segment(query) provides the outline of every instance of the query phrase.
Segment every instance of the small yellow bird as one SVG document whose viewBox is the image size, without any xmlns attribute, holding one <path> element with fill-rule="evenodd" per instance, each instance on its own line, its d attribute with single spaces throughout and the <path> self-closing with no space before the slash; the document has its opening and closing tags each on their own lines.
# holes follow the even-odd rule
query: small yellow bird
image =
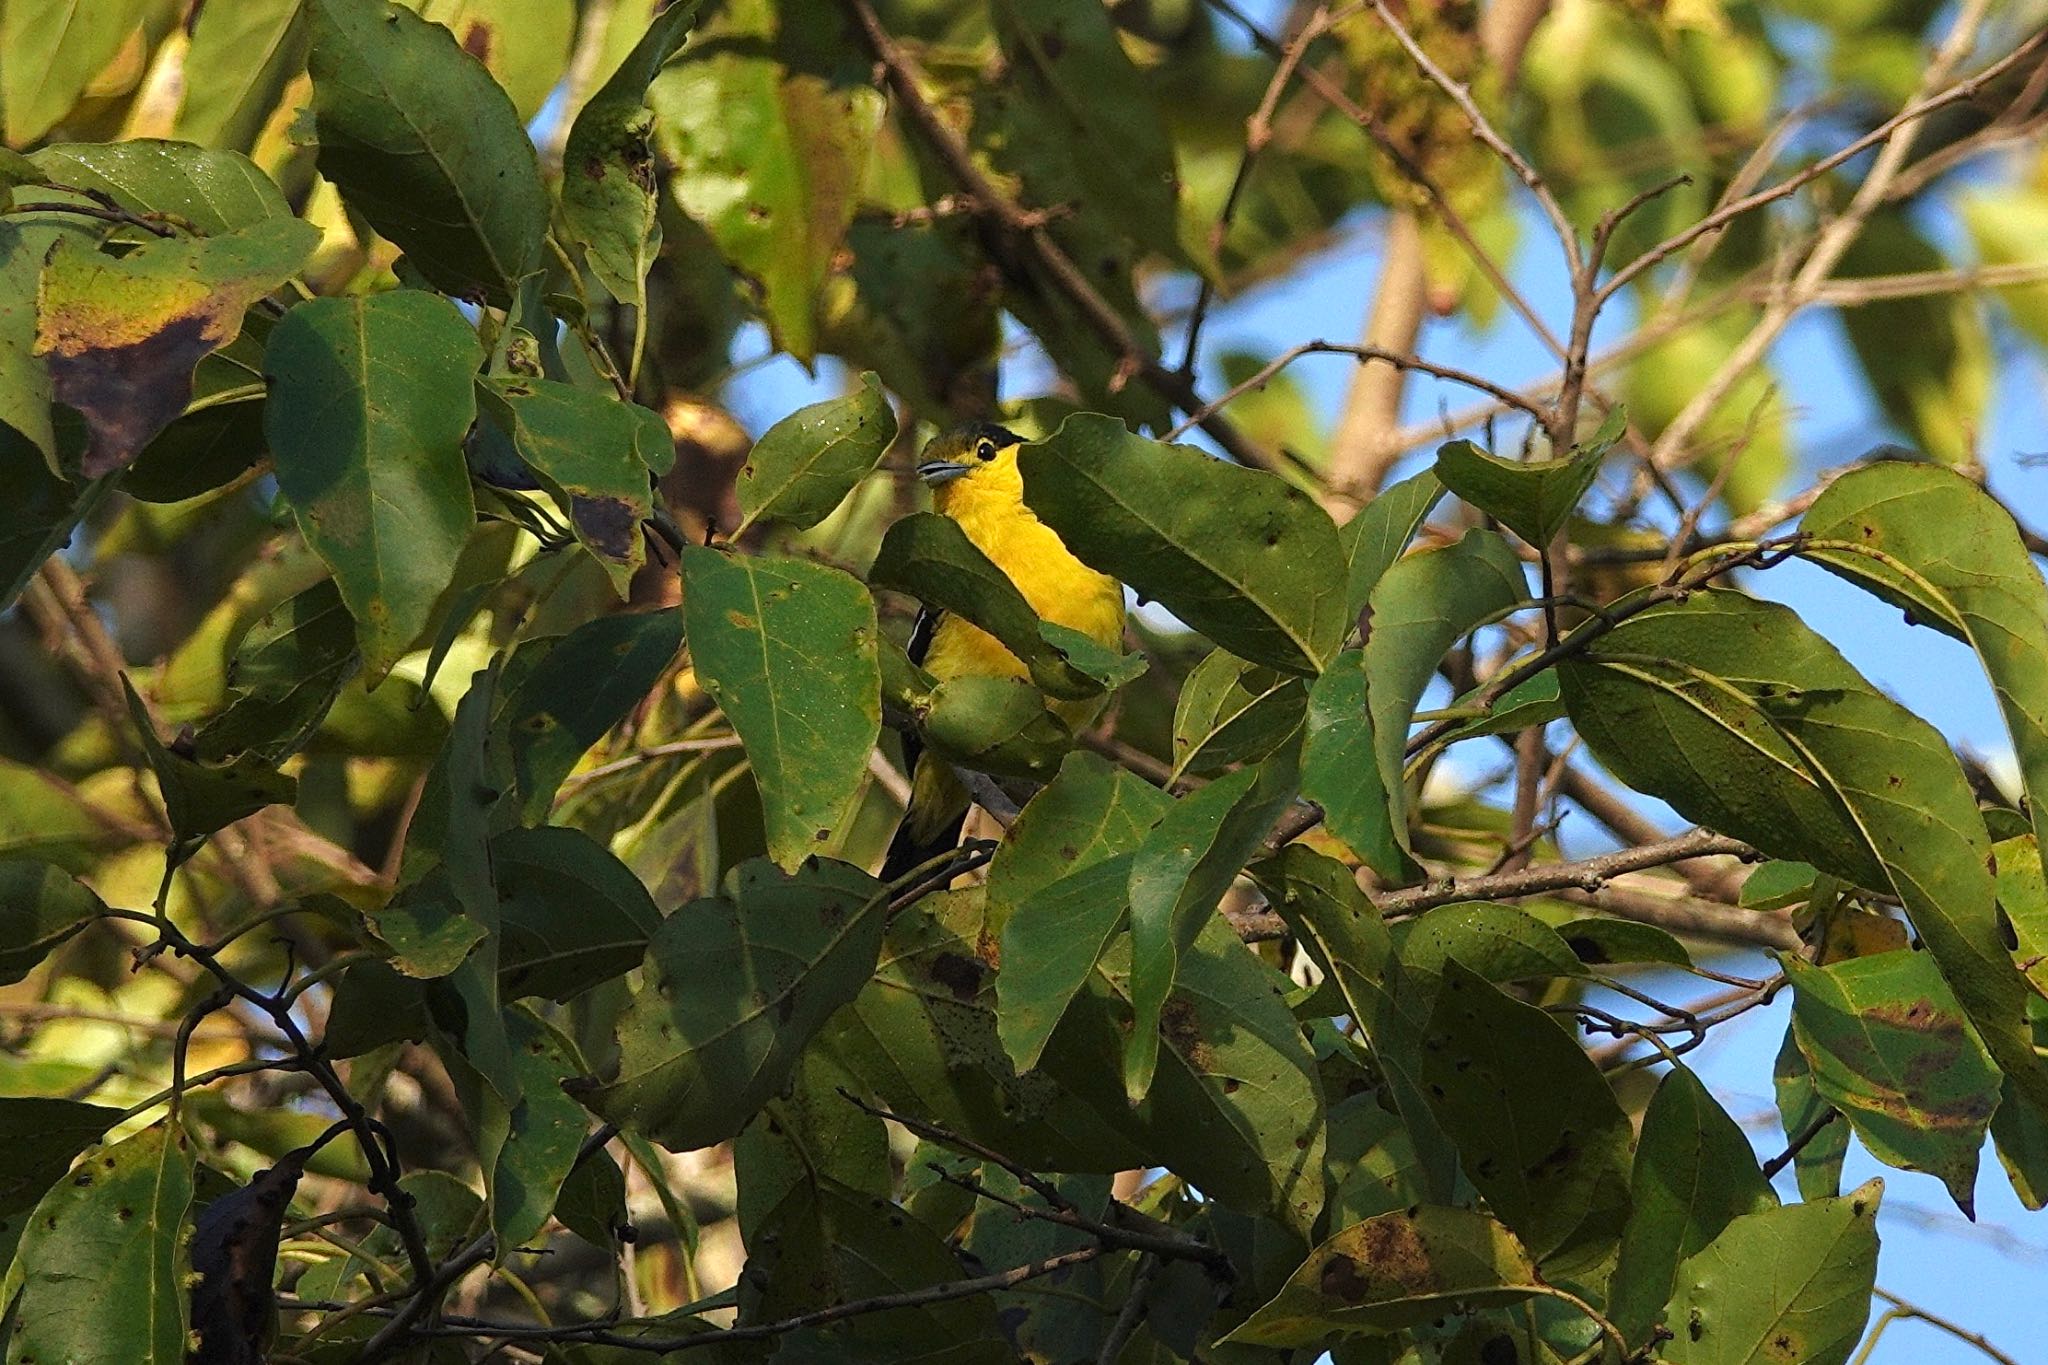
<svg viewBox="0 0 2048 1365">
<path fill-rule="evenodd" d="M 935 510 L 957 522 L 968 538 L 1010 579 L 1041 618 L 1071 628 L 1111 648 L 1120 644 L 1126 618 L 1122 584 L 1084 565 L 1025 504 L 1018 457 L 1023 438 L 994 423 L 972 423 L 936 437 L 927 445 L 917 473 L 934 491 Z M 880 873 L 891 881 L 956 845 L 971 800 L 947 764 L 933 756 L 924 756 L 914 736 L 905 736 L 905 758 L 911 772 L 913 794 Z M 964 619 L 928 610 L 919 616 L 909 647 L 910 658 L 938 680 L 962 676 L 1028 677 L 1027 667 L 998 640 Z M 1099 714 L 1103 699 L 1049 703 L 1050 709 L 1071 726 L 1083 725 Z"/>
</svg>

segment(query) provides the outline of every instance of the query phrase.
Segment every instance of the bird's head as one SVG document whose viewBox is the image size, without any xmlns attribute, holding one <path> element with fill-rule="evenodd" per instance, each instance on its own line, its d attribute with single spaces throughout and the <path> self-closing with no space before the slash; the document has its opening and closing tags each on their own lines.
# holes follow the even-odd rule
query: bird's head
<svg viewBox="0 0 2048 1365">
<path fill-rule="evenodd" d="M 973 422 L 950 430 L 932 439 L 924 450 L 917 468 L 920 478 L 933 488 L 935 505 L 942 514 L 968 501 L 999 499 L 1021 504 L 1023 490 L 1018 455 L 1024 438 L 1001 426 L 986 422 Z"/>
</svg>

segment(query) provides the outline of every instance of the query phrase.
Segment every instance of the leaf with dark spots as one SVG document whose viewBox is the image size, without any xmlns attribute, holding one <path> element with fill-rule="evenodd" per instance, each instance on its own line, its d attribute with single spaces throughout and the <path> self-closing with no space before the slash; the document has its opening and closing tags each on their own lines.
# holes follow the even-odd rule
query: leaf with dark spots
<svg viewBox="0 0 2048 1365">
<path fill-rule="evenodd" d="M 303 1172 L 308 1149 L 298 1149 L 252 1177 L 248 1184 L 211 1201 L 197 1216 L 190 1251 L 192 1270 L 200 1278 L 191 1295 L 191 1325 L 199 1344 L 191 1359 L 198 1365 L 263 1365 L 267 1337 L 275 1319 L 274 1278 L 281 1224 Z"/>
<path fill-rule="evenodd" d="M 1226 1338 L 1229 1343 L 1271 1347 L 1320 1347 L 1334 1335 L 1375 1335 L 1428 1322 L 1455 1310 L 1508 1305 L 1545 1292 L 1544 1283 L 1527 1253 L 1505 1227 L 1484 1214 L 1468 1209 L 1424 1205 L 1374 1216 L 1337 1233 L 1313 1250 L 1276 1295 Z"/>
<path fill-rule="evenodd" d="M 1819 1095 L 1842 1112 L 1874 1156 L 1892 1166 L 1936 1174 L 1966 1215 L 1972 1215 L 1975 1177 L 1987 1127 L 2000 1099 L 2001 1075 L 1966 1021 L 1929 954 L 1902 949 L 1815 967 L 1788 958 L 1786 968 L 1794 988 L 1793 1037 L 1810 1064 Z"/>
<path fill-rule="evenodd" d="M 986 969 L 978 960 L 954 953 L 940 953 L 931 961 L 930 969 L 933 979 L 962 1001 L 971 1001 L 978 995 L 982 978 Z"/>
<path fill-rule="evenodd" d="M 89 479 L 126 467 L 152 438 L 179 416 L 192 394 L 193 370 L 201 359 L 236 338 L 246 309 L 294 274 L 318 241 L 318 229 L 294 219 L 276 219 L 213 238 L 179 237 L 149 241 L 116 258 L 75 237 L 58 238 L 44 265 L 38 297 L 35 352 L 46 364 L 54 396 L 83 415 L 90 435 L 80 468 Z"/>
</svg>

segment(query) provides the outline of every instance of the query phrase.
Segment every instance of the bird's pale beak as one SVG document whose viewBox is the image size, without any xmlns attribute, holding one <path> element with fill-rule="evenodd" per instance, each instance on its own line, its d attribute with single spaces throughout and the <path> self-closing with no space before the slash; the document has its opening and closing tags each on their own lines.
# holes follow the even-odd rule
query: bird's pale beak
<svg viewBox="0 0 2048 1365">
<path fill-rule="evenodd" d="M 918 476 L 927 484 L 935 487 L 949 482 L 969 472 L 970 466 L 962 463 L 943 460 L 929 460 L 920 464 L 917 469 Z"/>
</svg>

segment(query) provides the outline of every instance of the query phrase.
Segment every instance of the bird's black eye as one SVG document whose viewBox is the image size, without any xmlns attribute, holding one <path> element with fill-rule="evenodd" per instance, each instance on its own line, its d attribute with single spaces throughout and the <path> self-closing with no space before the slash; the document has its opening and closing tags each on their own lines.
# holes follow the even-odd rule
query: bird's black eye
<svg viewBox="0 0 2048 1365">
<path fill-rule="evenodd" d="M 976 445 L 976 452 L 977 458 L 983 461 L 989 461 L 996 457 L 997 451 L 995 444 L 987 438 L 980 438 Z"/>
</svg>

